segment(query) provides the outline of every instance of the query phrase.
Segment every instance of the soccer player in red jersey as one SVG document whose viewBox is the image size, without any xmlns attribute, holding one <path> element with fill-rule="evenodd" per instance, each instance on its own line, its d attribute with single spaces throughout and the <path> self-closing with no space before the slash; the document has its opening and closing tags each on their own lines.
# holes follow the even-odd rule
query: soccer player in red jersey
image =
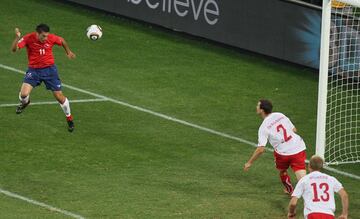
<svg viewBox="0 0 360 219">
<path fill-rule="evenodd" d="M 348 219 L 348 209 L 349 201 L 347 193 L 340 182 L 335 178 L 324 173 L 320 172 L 323 167 L 324 162 L 322 158 L 318 156 L 314 155 L 310 160 L 308 167 L 310 173 L 302 178 L 297 184 L 293 193 L 292 198 L 289 204 L 288 219 L 296 219 L 296 209 L 298 198 L 299 200 L 302 196 L 304 200 L 304 218 L 309 219 L 335 219 L 335 202 L 334 193 L 338 193 L 340 195 L 342 206 L 342 212 L 338 219 Z"/>
<path fill-rule="evenodd" d="M 258 145 L 252 156 L 244 166 L 244 171 L 248 171 L 255 160 L 265 151 L 265 147 L 268 141 L 270 142 L 274 149 L 274 154 L 276 166 L 279 172 L 280 179 L 285 188 L 285 192 L 289 194 L 293 193 L 293 187 L 291 183 L 290 177 L 287 172 L 287 168 L 291 167 L 299 181 L 306 173 L 306 168 L 305 164 L 306 156 L 306 146 L 302 138 L 296 134 L 296 129 L 290 119 L 283 114 L 278 112 L 272 112 L 272 103 L 268 100 L 263 99 L 258 102 L 257 107 L 257 113 L 263 120 L 258 132 Z"/>
<path fill-rule="evenodd" d="M 70 105 L 66 96 L 64 96 L 61 90 L 61 82 L 58 74 L 53 55 L 52 48 L 55 45 L 61 46 L 65 49 L 66 54 L 69 59 L 75 59 L 75 54 L 70 49 L 68 45 L 64 39 L 54 34 L 49 33 L 50 29 L 48 25 L 44 24 L 39 24 L 36 28 L 36 32 L 30 33 L 21 38 L 21 34 L 19 29 L 15 27 L 15 38 L 11 47 L 12 52 L 15 52 L 22 48 L 26 47 L 28 58 L 28 69 L 24 78 L 19 95 L 20 103 L 16 110 L 17 115 L 18 114 L 22 113 L 25 108 L 30 104 L 30 94 L 32 89 L 44 82 L 47 89 L 52 91 L 54 96 L 59 103 L 65 114 L 68 125 L 68 131 L 71 132 L 74 130 L 74 124 L 70 109 Z"/>
</svg>

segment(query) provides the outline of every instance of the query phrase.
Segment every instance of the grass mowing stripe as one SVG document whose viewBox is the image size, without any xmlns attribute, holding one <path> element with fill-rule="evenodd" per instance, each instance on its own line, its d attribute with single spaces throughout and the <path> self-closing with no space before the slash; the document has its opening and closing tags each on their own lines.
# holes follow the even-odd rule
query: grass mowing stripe
<svg viewBox="0 0 360 219">
<path fill-rule="evenodd" d="M 96 102 L 100 102 L 109 101 L 105 99 L 80 99 L 78 100 L 69 100 L 70 103 L 81 103 Z M 41 102 L 31 102 L 30 105 L 43 105 L 60 104 L 56 101 L 45 101 Z M 20 104 L 18 103 L 11 103 L 9 104 L 0 104 L 0 107 L 10 107 L 17 106 Z"/>
<path fill-rule="evenodd" d="M 84 217 L 74 213 L 58 208 L 52 206 L 35 200 L 19 195 L 12 192 L 7 191 L 2 189 L 0 189 L 0 193 L 1 193 L 9 197 L 10 197 L 22 200 L 26 202 L 30 203 L 34 205 L 40 206 L 49 210 L 52 211 L 60 213 L 64 215 L 71 216 L 69 217 L 80 219 L 84 219 Z"/>
<path fill-rule="evenodd" d="M 93 96 L 102 99 L 131 108 L 140 111 L 171 121 L 182 124 L 186 126 L 192 127 L 206 132 L 226 138 L 234 140 L 248 145 L 256 147 L 257 144 L 242 138 L 233 136 L 222 132 L 211 129 L 198 125 L 182 120 L 169 116 L 147 109 L 134 105 L 118 100 L 108 97 L 79 88 L 69 85 L 63 83 L 63 86 L 73 90 Z M 323 167 L 329 171 L 358 180 L 360 180 L 360 176 L 342 171 L 340 170 L 328 167 Z M 21 70 L 8 66 L 0 64 L 0 68 L 1 68 L 16 72 L 23 74 L 25 74 L 25 72 Z M 273 149 L 269 148 L 265 148 L 269 151 L 273 152 Z M 305 161 L 308 162 L 308 160 Z"/>
</svg>

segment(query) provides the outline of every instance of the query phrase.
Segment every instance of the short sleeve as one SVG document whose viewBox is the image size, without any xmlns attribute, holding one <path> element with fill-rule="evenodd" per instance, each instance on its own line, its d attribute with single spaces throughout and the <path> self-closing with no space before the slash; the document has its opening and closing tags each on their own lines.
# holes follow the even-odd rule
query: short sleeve
<svg viewBox="0 0 360 219">
<path fill-rule="evenodd" d="M 17 47 L 21 49 L 22 48 L 24 48 L 27 44 L 27 40 L 26 39 L 28 38 L 24 37 L 23 37 L 18 41 L 17 46 Z"/>
<path fill-rule="evenodd" d="M 257 145 L 258 147 L 265 146 L 266 146 L 268 139 L 268 134 L 263 126 L 260 126 L 258 133 L 258 145 Z"/>
<path fill-rule="evenodd" d="M 334 184 L 334 190 L 335 192 L 339 192 L 343 187 L 341 183 L 335 178 L 333 178 Z"/>
<path fill-rule="evenodd" d="M 288 117 L 287 119 L 288 123 L 292 130 L 293 129 L 296 127 L 294 125 Z"/>
<path fill-rule="evenodd" d="M 304 192 L 304 181 L 300 180 L 297 184 L 292 194 L 293 197 L 297 197 L 299 199 L 301 198 Z"/>
<path fill-rule="evenodd" d="M 52 41 L 54 42 L 52 43 L 57 45 L 62 46 L 62 44 L 64 40 L 63 38 L 59 36 L 53 35 L 54 36 Z"/>
</svg>

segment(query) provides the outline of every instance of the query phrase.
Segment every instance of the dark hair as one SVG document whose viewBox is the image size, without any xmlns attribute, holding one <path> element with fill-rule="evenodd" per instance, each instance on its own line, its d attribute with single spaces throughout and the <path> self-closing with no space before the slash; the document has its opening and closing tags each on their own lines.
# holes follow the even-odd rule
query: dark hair
<svg viewBox="0 0 360 219">
<path fill-rule="evenodd" d="M 261 99 L 260 101 L 259 99 L 260 104 L 259 108 L 260 106 L 260 110 L 261 109 L 267 114 L 273 113 L 272 112 L 273 106 L 271 102 L 271 101 L 265 99 Z"/>
<path fill-rule="evenodd" d="M 50 32 L 50 27 L 48 25 L 44 24 L 39 24 L 36 28 L 36 32 L 40 33 L 45 32 Z"/>
<path fill-rule="evenodd" d="M 309 162 L 309 164 L 312 170 L 317 171 L 321 170 L 323 168 L 324 162 L 322 158 L 319 156 L 315 155 L 313 156 L 312 156 Z"/>
</svg>

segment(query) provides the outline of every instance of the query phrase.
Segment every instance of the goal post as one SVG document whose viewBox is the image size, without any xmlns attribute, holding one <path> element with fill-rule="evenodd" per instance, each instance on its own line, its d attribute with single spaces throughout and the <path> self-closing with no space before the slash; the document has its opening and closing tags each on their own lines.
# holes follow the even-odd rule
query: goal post
<svg viewBox="0 0 360 219">
<path fill-rule="evenodd" d="M 331 164 L 353 163 L 360 162 L 360 0 L 338 0 L 334 2 L 331 0 L 323 0 L 320 55 L 318 98 L 317 123 L 316 136 L 316 154 L 324 158 L 326 163 Z"/>
</svg>

